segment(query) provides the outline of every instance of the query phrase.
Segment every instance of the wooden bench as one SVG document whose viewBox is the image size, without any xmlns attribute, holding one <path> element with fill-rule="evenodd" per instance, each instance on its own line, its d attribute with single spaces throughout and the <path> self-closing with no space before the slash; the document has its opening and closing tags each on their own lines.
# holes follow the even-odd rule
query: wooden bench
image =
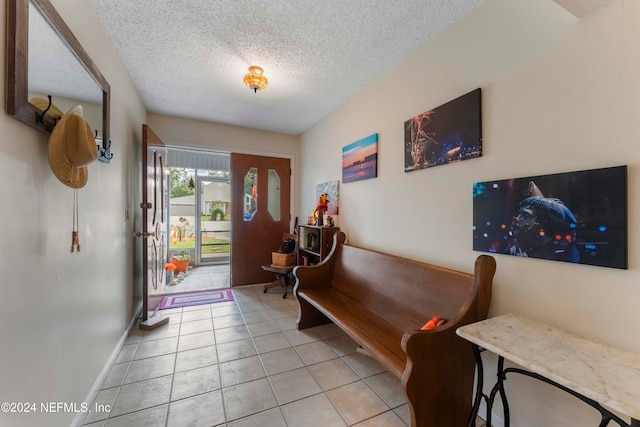
<svg viewBox="0 0 640 427">
<path fill-rule="evenodd" d="M 325 260 L 314 266 L 297 266 L 293 273 L 296 279 L 294 291 L 300 307 L 297 324 L 299 330 L 332 322 L 341 328 L 402 381 L 402 386 L 409 405 L 413 427 L 447 427 L 466 426 L 471 412 L 475 365 L 471 344 L 456 335 L 456 329 L 461 326 L 486 319 L 491 299 L 492 280 L 495 272 L 495 259 L 485 254 L 476 258 L 474 275 L 343 244 L 346 235 L 339 231 L 334 237 L 333 248 Z M 422 326 L 435 315 L 448 320 L 445 324 L 432 330 L 421 330 Z"/>
</svg>

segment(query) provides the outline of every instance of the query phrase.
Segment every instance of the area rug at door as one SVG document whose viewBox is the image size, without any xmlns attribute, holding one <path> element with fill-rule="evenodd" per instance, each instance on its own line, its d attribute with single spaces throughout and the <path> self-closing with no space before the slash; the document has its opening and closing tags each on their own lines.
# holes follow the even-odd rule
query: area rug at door
<svg viewBox="0 0 640 427">
<path fill-rule="evenodd" d="M 223 289 L 221 290 L 215 290 L 199 292 L 195 292 L 164 296 L 158 308 L 160 310 L 209 304 L 231 301 L 234 300 L 231 289 Z"/>
</svg>

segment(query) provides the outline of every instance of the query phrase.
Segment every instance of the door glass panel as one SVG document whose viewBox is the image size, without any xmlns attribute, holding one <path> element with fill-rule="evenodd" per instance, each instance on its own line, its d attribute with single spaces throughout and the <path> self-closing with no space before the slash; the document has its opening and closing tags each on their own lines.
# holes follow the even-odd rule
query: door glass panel
<svg viewBox="0 0 640 427">
<path fill-rule="evenodd" d="M 280 189 L 280 177 L 275 169 L 268 169 L 268 211 L 273 219 L 273 220 L 277 221 L 281 221 L 281 207 L 280 198 L 281 194 Z"/>
<path fill-rule="evenodd" d="M 257 191 L 258 180 L 257 168 L 251 167 L 247 173 L 244 178 L 244 199 L 243 203 L 244 209 L 244 221 L 251 221 L 253 218 L 257 210 L 257 200 L 258 196 Z"/>
<path fill-rule="evenodd" d="M 169 168 L 169 177 L 170 223 L 169 227 L 170 237 L 170 257 L 193 260 L 195 259 L 195 227 L 196 221 L 195 188 L 194 179 L 195 173 L 195 169 L 177 168 Z"/>
<path fill-rule="evenodd" d="M 201 174 L 205 177 L 200 177 L 198 191 L 200 213 L 199 217 L 200 249 L 200 263 L 220 263 L 229 261 L 230 247 L 230 185 L 228 175 L 217 173 L 220 171 L 207 171 L 207 175 Z"/>
</svg>

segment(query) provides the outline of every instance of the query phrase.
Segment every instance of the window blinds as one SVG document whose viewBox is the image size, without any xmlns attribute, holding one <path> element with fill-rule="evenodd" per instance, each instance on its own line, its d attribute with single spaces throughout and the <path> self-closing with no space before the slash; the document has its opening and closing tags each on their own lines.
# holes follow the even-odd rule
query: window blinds
<svg viewBox="0 0 640 427">
<path fill-rule="evenodd" d="M 230 155 L 225 153 L 214 152 L 183 149 L 169 148 L 167 155 L 167 166 L 179 168 L 183 168 L 203 170 L 213 170 L 230 172 Z"/>
</svg>

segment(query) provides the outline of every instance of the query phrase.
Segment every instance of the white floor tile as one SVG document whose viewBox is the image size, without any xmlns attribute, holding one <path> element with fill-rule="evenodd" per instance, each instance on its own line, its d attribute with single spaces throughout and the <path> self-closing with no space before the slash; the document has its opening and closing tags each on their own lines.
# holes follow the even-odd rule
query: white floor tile
<svg viewBox="0 0 640 427">
<path fill-rule="evenodd" d="M 163 405 L 117 417 L 108 419 L 104 427 L 129 427 L 133 426 L 140 427 L 165 427 L 168 405 Z"/>
<path fill-rule="evenodd" d="M 323 392 L 307 368 L 301 368 L 268 377 L 273 389 L 279 404 L 282 405 Z"/>
<path fill-rule="evenodd" d="M 219 344 L 216 346 L 219 362 L 225 362 L 256 355 L 256 349 L 251 339 L 247 338 L 245 339 L 237 340 Z"/>
<path fill-rule="evenodd" d="M 390 409 L 364 382 L 360 382 L 349 384 L 327 392 L 328 397 L 346 422 L 351 425 L 380 414 Z"/>
<path fill-rule="evenodd" d="M 161 377 L 125 385 L 121 387 L 113 407 L 110 413 L 109 418 L 138 411 L 169 402 L 172 379 L 172 375 Z"/>
<path fill-rule="evenodd" d="M 277 406 L 277 402 L 268 380 L 264 378 L 258 380 L 241 384 L 223 389 L 224 404 L 228 421 L 232 421 L 252 415 L 273 408 Z"/>
<path fill-rule="evenodd" d="M 222 425 L 225 423 L 225 416 L 223 406 L 221 390 L 212 392 L 177 401 L 173 401 L 169 406 L 169 414 L 167 427 L 182 427 L 186 426 L 195 427 L 208 427 Z"/>
<path fill-rule="evenodd" d="M 146 380 L 167 375 L 173 374 L 174 370 L 176 354 L 175 353 L 167 355 L 132 361 L 124 381 L 125 384 Z"/>
<path fill-rule="evenodd" d="M 208 346 L 184 351 L 177 353 L 176 359 L 175 372 L 179 372 L 202 367 L 218 363 L 216 347 L 214 346 Z"/>
<path fill-rule="evenodd" d="M 342 427 L 347 425 L 330 402 L 326 395 L 319 394 L 282 406 L 282 408 L 288 427 Z"/>
<path fill-rule="evenodd" d="M 284 372 L 299 368 L 305 365 L 293 348 L 287 348 L 267 353 L 260 354 L 260 358 L 268 375 L 275 375 Z"/>
<path fill-rule="evenodd" d="M 225 362 L 219 364 L 221 378 L 223 387 L 227 387 L 266 377 L 266 373 L 258 356 L 252 356 L 246 358 Z"/>
<path fill-rule="evenodd" d="M 219 371 L 217 365 L 212 365 L 175 374 L 173 380 L 171 399 L 173 401 L 186 398 L 220 389 L 221 385 Z"/>
</svg>

